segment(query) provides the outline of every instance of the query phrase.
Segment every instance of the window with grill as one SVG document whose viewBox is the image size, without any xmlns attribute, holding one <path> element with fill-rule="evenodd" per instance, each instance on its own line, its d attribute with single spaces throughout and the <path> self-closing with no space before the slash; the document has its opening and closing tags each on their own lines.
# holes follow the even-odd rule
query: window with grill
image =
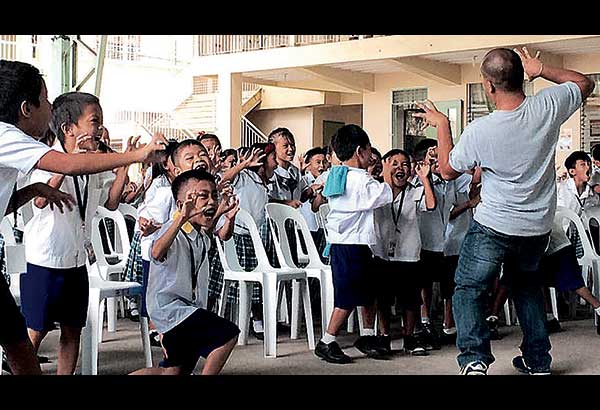
<svg viewBox="0 0 600 410">
<path fill-rule="evenodd" d="M 15 35 L 0 35 L 0 58 L 7 60 L 16 60 L 17 56 L 17 42 L 16 44 L 17 36 Z"/>
<path fill-rule="evenodd" d="M 580 122 L 581 128 L 580 149 L 586 152 L 590 152 L 592 147 L 600 143 L 600 74 L 591 74 L 586 76 L 595 82 L 595 87 L 592 93 L 583 103 L 580 112 Z"/>
<path fill-rule="evenodd" d="M 141 56 L 140 50 L 141 46 L 141 35 L 110 35 L 107 39 L 106 58 L 114 60 L 131 61 L 139 61 Z M 97 49 L 99 45 L 100 36 L 97 36 Z"/>
<path fill-rule="evenodd" d="M 410 89 L 402 89 L 392 91 L 392 147 L 400 147 L 410 152 L 416 143 L 425 137 L 424 131 L 411 126 L 407 122 L 413 118 L 409 113 L 418 108 L 415 102 L 421 102 L 428 98 L 428 88 L 412 88 Z"/>
<path fill-rule="evenodd" d="M 487 115 L 495 109 L 494 103 L 487 98 L 482 83 L 472 83 L 467 85 L 468 89 L 467 121 L 469 123 L 476 119 Z M 524 81 L 524 91 L 526 96 L 530 96 L 534 95 L 533 82 Z"/>
</svg>

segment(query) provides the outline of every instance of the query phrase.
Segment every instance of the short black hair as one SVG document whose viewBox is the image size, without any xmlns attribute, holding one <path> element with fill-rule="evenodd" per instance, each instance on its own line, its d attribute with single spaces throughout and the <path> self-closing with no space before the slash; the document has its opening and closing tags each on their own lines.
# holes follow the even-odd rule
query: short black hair
<svg viewBox="0 0 600 410">
<path fill-rule="evenodd" d="M 342 127 L 333 135 L 331 145 L 336 155 L 340 161 L 345 161 L 351 159 L 357 148 L 360 147 L 364 149 L 370 142 L 368 135 L 362 128 L 354 124 L 349 124 Z"/>
<path fill-rule="evenodd" d="M 252 145 L 249 149 L 251 153 L 253 151 L 256 149 L 260 150 L 265 156 L 262 158 L 260 166 L 252 167 L 247 168 L 253 171 L 257 173 L 261 166 L 265 164 L 267 159 L 267 155 L 275 151 L 275 147 L 273 143 L 262 143 L 258 142 L 253 144 Z"/>
<path fill-rule="evenodd" d="M 206 148 L 202 145 L 200 141 L 193 139 L 185 139 L 178 143 L 171 152 L 170 155 L 172 161 L 175 166 L 179 166 L 178 156 L 182 149 L 189 146 L 197 146 L 201 148 L 206 153 Z"/>
<path fill-rule="evenodd" d="M 173 152 L 177 147 L 179 143 L 176 139 L 169 139 L 165 150 L 161 151 L 159 155 L 162 157 L 163 156 L 166 158 L 170 158 Z M 152 178 L 154 179 L 161 175 L 166 174 L 166 171 L 161 163 L 157 162 L 152 165 Z"/>
<path fill-rule="evenodd" d="M 0 121 L 14 125 L 18 123 L 21 104 L 25 101 L 32 104 L 36 107 L 40 107 L 40 102 L 39 98 L 42 90 L 43 78 L 39 70 L 35 67 L 26 63 L 15 61 L 0 60 Z"/>
<path fill-rule="evenodd" d="M 268 142 L 273 143 L 275 138 L 278 137 L 284 137 L 289 140 L 295 143 L 295 139 L 293 135 L 289 129 L 282 127 L 281 127 L 274 129 L 268 136 Z"/>
<path fill-rule="evenodd" d="M 422 161 L 425 157 L 428 149 L 432 147 L 437 147 L 438 143 L 436 139 L 427 138 L 418 142 L 414 148 L 413 154 L 415 161 Z"/>
<path fill-rule="evenodd" d="M 594 160 L 599 161 L 600 161 L 600 144 L 595 144 L 591 149 L 591 155 Z"/>
<path fill-rule="evenodd" d="M 209 134 L 204 134 L 200 136 L 197 137 L 197 141 L 201 142 L 208 139 L 212 139 L 216 140 L 219 146 L 221 146 L 221 143 L 218 137 L 214 134 L 207 133 Z"/>
<path fill-rule="evenodd" d="M 232 156 L 233 155 L 237 162 L 238 156 L 238 151 L 234 149 L 230 148 L 231 149 L 227 149 L 221 152 L 220 156 L 222 159 L 226 159 L 228 156 Z"/>
<path fill-rule="evenodd" d="M 205 180 L 210 182 L 216 185 L 214 177 L 208 172 L 204 170 L 200 169 L 194 169 L 182 173 L 176 177 L 172 183 L 171 187 L 174 199 L 177 200 L 178 194 L 183 187 L 191 180 L 203 181 Z"/>
<path fill-rule="evenodd" d="M 523 64 L 518 54 L 513 50 L 506 48 L 497 48 L 488 52 L 484 57 L 481 67 L 481 72 L 486 79 L 492 82 L 495 87 L 500 90 L 510 92 L 518 91 L 523 89 L 524 73 Z"/>
<path fill-rule="evenodd" d="M 314 147 L 306 152 L 304 156 L 304 160 L 307 164 L 314 156 L 319 155 L 324 155 L 326 154 L 323 148 L 319 147 Z"/>
<path fill-rule="evenodd" d="M 567 170 L 574 169 L 578 160 L 582 160 L 585 161 L 591 165 L 591 159 L 588 154 L 583 151 L 574 151 L 565 159 L 565 163 L 564 163 Z"/>
<path fill-rule="evenodd" d="M 381 154 L 375 147 L 371 147 L 371 150 L 373 154 L 374 154 L 381 159 L 382 159 L 382 155 Z"/>
<path fill-rule="evenodd" d="M 52 114 L 49 127 L 57 138 L 63 143 L 65 136 L 62 127 L 63 124 L 68 127 L 77 123 L 85 108 L 90 105 L 100 105 L 99 99 L 94 95 L 82 92 L 67 92 L 57 97 L 52 104 Z"/>
<path fill-rule="evenodd" d="M 384 161 L 393 156 L 398 155 L 402 155 L 404 156 L 410 161 L 411 158 L 409 154 L 405 150 L 397 148 L 393 149 L 392 149 L 385 154 L 382 158 Z"/>
</svg>

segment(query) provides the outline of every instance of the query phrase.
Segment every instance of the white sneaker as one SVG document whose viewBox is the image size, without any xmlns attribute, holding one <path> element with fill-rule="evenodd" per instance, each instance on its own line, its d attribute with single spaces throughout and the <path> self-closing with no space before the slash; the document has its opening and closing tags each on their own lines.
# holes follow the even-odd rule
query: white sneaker
<svg viewBox="0 0 600 410">
<path fill-rule="evenodd" d="M 469 363 L 462 368 L 460 372 L 461 375 L 487 375 L 488 366 L 483 362 L 481 361 L 475 361 Z"/>
</svg>

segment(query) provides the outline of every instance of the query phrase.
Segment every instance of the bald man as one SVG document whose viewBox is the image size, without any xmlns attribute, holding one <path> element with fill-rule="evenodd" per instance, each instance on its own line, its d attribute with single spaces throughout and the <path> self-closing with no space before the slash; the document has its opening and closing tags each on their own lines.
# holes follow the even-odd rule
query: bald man
<svg viewBox="0 0 600 410">
<path fill-rule="evenodd" d="M 457 332 L 458 362 L 463 375 L 485 375 L 494 358 L 491 350 L 489 330 L 485 321 L 487 291 L 501 269 L 513 292 L 513 299 L 523 334 L 520 356 L 513 358 L 513 366 L 521 372 L 531 374 L 550 374 L 551 346 L 544 324 L 545 316 L 538 265 L 548 243 L 556 207 L 555 153 L 560 127 L 578 108 L 594 89 L 594 82 L 578 72 L 544 65 L 538 55 L 531 57 L 525 47 L 522 51 L 499 48 L 487 53 L 481 65 L 482 82 L 486 95 L 497 106 L 495 111 L 470 123 L 463 132 L 457 145 L 453 146 L 448 118 L 437 110 L 430 101 L 420 106 L 426 111 L 420 115 L 428 124 L 437 128 L 439 166 L 444 179 L 453 179 L 470 169 L 480 166 L 482 170 L 481 201 L 462 247 L 455 276 L 456 287 L 453 302 Z M 526 97 L 523 91 L 524 75 L 531 81 L 539 77 L 558 84 L 544 89 L 533 96 Z"/>
</svg>

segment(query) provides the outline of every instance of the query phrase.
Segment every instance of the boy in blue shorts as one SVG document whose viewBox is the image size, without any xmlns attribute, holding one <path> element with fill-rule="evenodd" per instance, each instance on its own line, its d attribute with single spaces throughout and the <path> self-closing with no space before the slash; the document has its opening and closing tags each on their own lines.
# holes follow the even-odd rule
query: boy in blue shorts
<svg viewBox="0 0 600 410">
<path fill-rule="evenodd" d="M 351 124 L 340 128 L 333 137 L 332 147 L 343 166 L 331 168 L 323 193 L 329 200 L 330 209 L 327 224 L 331 246 L 330 250 L 334 290 L 334 309 L 326 332 L 315 348 L 315 354 L 327 362 L 341 364 L 349 363 L 353 360 L 342 351 L 336 340 L 336 336 L 355 307 L 363 306 L 364 334 L 353 344 L 359 351 L 375 359 L 385 359 L 388 355 L 386 351 L 380 347 L 374 328 L 375 302 L 376 295 L 375 280 L 372 274 L 373 255 L 369 246 L 375 245 L 374 218 L 374 210 L 393 201 L 392 189 L 388 184 L 378 182 L 366 172 L 371 160 L 371 147 L 368 135 L 358 126 Z"/>
<path fill-rule="evenodd" d="M 219 374 L 237 341 L 239 330 L 234 324 L 207 310 L 209 266 L 208 257 L 210 239 L 206 232 L 212 230 L 217 212 L 218 194 L 213 176 L 206 171 L 195 169 L 183 173 L 176 177 L 172 184 L 172 191 L 179 211 L 161 230 L 152 244 L 150 252 L 151 262 L 147 294 L 147 307 L 150 318 L 162 336 L 165 358 L 157 368 L 142 369 L 132 373 L 138 375 L 188 375 L 192 373 L 201 355 L 207 359 L 202 371 L 203 375 Z"/>
</svg>

